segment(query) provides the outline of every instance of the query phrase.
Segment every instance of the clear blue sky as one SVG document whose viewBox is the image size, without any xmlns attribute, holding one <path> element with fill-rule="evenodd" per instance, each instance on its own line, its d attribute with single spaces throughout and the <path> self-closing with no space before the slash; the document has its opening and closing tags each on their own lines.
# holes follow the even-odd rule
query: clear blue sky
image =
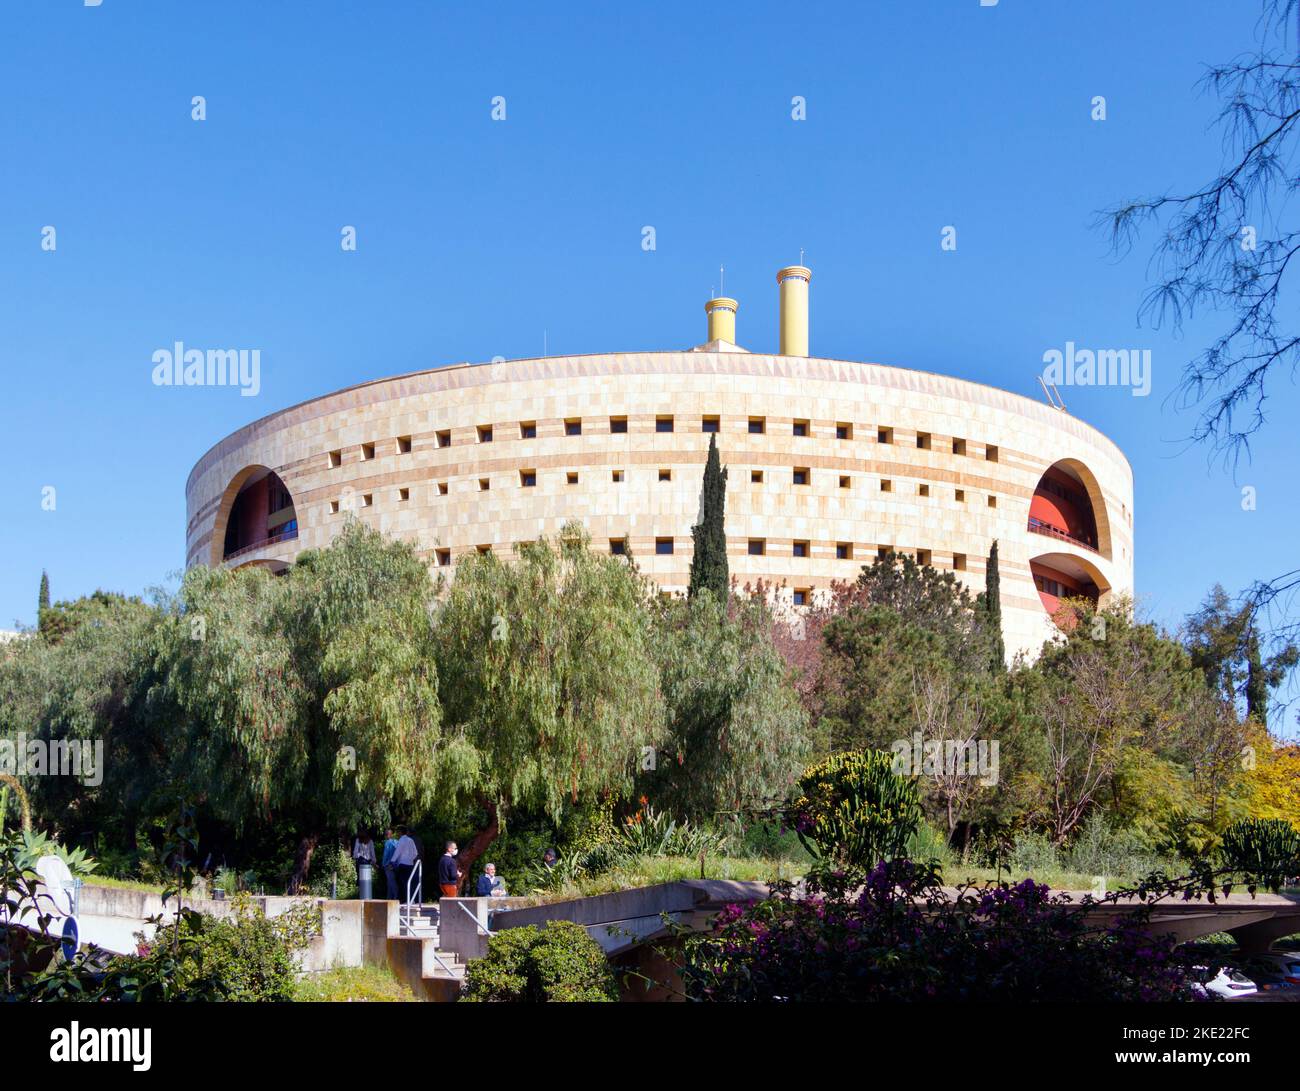
<svg viewBox="0 0 1300 1091">
<path fill-rule="evenodd" d="M 1136 475 L 1137 588 L 1145 611 L 1172 626 L 1218 581 L 1233 591 L 1296 566 L 1296 391 L 1280 382 L 1252 462 L 1232 475 L 1181 442 L 1194 421 L 1164 399 L 1217 324 L 1197 321 L 1180 338 L 1136 323 L 1150 242 L 1119 263 L 1091 225 L 1095 211 L 1123 197 L 1178 188 L 1210 178 L 1220 161 L 1213 102 L 1195 88 L 1205 66 L 1251 44 L 1259 5 L 1215 0 L 1029 0 L 747 5 L 328 2 L 49 1 L 0 5 L 0 437 L 0 626 L 33 623 L 40 571 L 48 568 L 56 599 L 104 588 L 139 593 L 183 565 L 186 474 L 210 444 L 251 419 L 357 381 L 459 361 L 541 354 L 594 352 L 688 347 L 704 339 L 702 304 L 725 262 L 728 292 L 741 300 L 739 341 L 753 350 L 776 350 L 776 268 L 805 254 L 812 269 L 812 352 L 951 373 L 1037 397 L 1043 351 L 1065 344 L 1153 349 L 1154 392 L 1144 400 L 1114 387 L 1066 391 L 1071 412 L 1104 430 L 1128 453 Z M 151 353 L 179 339 L 195 347 L 260 347 L 262 393 L 153 387 Z M 1240 485 L 1258 488 L 1258 511 L 1241 511 Z M 342 226 L 358 228 L 358 252 L 340 250 Z M 958 228 L 957 252 L 939 249 L 944 225 Z M 807 97 L 807 121 L 791 121 L 791 96 Z M 1090 120 L 1092 96 L 1107 97 L 1108 120 Z M 191 121 L 192 96 L 206 96 L 208 120 Z M 657 228 L 657 251 L 641 250 L 642 226 Z M 43 226 L 57 228 L 57 251 L 41 251 Z M 507 121 L 490 120 L 495 95 L 506 97 Z M 41 510 L 45 485 L 57 488 L 57 510 Z"/>
</svg>

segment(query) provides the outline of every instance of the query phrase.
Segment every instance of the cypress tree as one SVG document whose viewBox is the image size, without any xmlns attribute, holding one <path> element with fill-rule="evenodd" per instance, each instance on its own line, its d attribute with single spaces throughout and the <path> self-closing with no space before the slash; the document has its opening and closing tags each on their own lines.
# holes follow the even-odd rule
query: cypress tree
<svg viewBox="0 0 1300 1091">
<path fill-rule="evenodd" d="M 721 465 L 715 434 L 710 434 L 710 445 L 702 483 L 700 522 L 692 528 L 694 551 L 691 564 L 688 595 L 693 598 L 703 587 L 711 590 L 719 602 L 727 602 L 729 590 L 729 574 L 724 523 L 727 472 Z"/>
<path fill-rule="evenodd" d="M 1247 675 L 1245 691 L 1248 718 L 1262 724 L 1267 724 L 1269 692 L 1268 681 L 1263 667 L 1257 633 L 1252 625 L 1247 641 Z"/>
<path fill-rule="evenodd" d="M 49 608 L 50 604 L 50 586 L 47 572 L 43 570 L 40 582 L 38 602 L 38 615 Z"/>
<path fill-rule="evenodd" d="M 990 667 L 994 673 L 1000 673 L 1005 670 L 1005 646 L 1003 636 L 1000 597 L 1000 581 L 997 539 L 993 541 L 988 557 L 986 568 L 986 584 L 983 599 L 986 624 L 990 639 Z"/>
</svg>

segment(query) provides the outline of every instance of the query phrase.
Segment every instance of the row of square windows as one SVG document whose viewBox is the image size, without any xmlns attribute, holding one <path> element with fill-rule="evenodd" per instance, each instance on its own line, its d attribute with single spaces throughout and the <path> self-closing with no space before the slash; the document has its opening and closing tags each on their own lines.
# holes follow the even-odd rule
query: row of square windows
<svg viewBox="0 0 1300 1091">
<path fill-rule="evenodd" d="M 776 556 L 768 551 L 766 539 L 747 539 L 747 554 L 751 556 Z M 675 539 L 670 537 L 655 538 L 655 554 L 661 556 L 675 555 Z M 835 547 L 835 560 L 855 560 L 854 543 L 836 542 Z M 790 556 L 796 558 L 810 558 L 811 542 L 797 540 L 792 543 Z M 625 556 L 628 552 L 627 539 L 609 539 L 609 551 L 612 555 Z M 439 548 L 434 551 L 438 566 L 449 566 L 452 562 L 451 549 Z M 932 551 L 918 548 L 914 553 L 917 563 L 923 566 L 932 565 Z M 968 568 L 966 554 L 954 553 L 952 566 L 954 571 L 964 571 Z M 895 550 L 892 545 L 879 545 L 875 556 L 882 559 Z M 475 553 L 482 555 L 493 552 L 492 545 L 480 545 L 475 548 Z"/>
<path fill-rule="evenodd" d="M 811 471 L 807 468 L 795 468 L 792 472 L 792 485 L 797 486 L 811 486 Z M 537 487 L 537 470 L 526 469 L 519 471 L 520 486 L 524 488 Z M 881 478 L 879 482 L 879 492 L 894 493 L 893 480 Z M 751 483 L 764 483 L 766 471 L 755 469 L 750 471 Z M 659 468 L 658 473 L 658 482 L 672 482 L 672 470 L 668 468 Z M 566 471 L 566 485 L 579 485 L 580 475 L 578 471 Z M 931 486 L 927 483 L 917 483 L 917 496 L 931 497 Z M 625 483 L 625 470 L 615 469 L 611 471 L 612 483 Z M 841 489 L 851 489 L 852 479 L 850 475 L 839 475 L 838 484 Z M 397 489 L 399 502 L 410 501 L 409 486 Z M 492 478 L 478 478 L 479 491 L 490 491 Z M 441 481 L 436 483 L 438 495 L 449 495 L 449 482 Z M 955 502 L 966 503 L 966 489 L 958 488 L 954 490 Z M 370 507 L 373 503 L 373 493 L 366 493 L 361 496 L 361 506 Z M 997 508 L 997 495 L 986 494 L 986 505 L 991 508 Z M 341 508 L 341 500 L 330 500 L 330 512 L 337 515 Z"/>
<path fill-rule="evenodd" d="M 670 433 L 675 432 L 675 417 L 666 415 L 655 417 L 655 432 Z M 609 434 L 623 434 L 628 432 L 628 418 L 624 416 L 609 417 Z M 748 417 L 748 434 L 766 434 L 768 420 L 764 417 Z M 837 422 L 835 426 L 836 440 L 852 440 L 854 435 L 854 424 L 847 422 Z M 792 434 L 797 437 L 811 437 L 811 425 L 808 419 L 797 419 L 792 422 Z M 701 419 L 701 432 L 706 433 L 720 433 L 720 417 L 704 415 Z M 583 432 L 583 418 L 571 418 L 564 421 L 566 436 L 580 436 Z M 494 425 L 481 425 L 476 428 L 478 443 L 491 443 L 494 439 Z M 532 439 L 537 437 L 537 424 L 531 421 L 519 423 L 520 439 Z M 932 450 L 933 435 L 927 432 L 917 432 L 914 445 L 919 449 Z M 362 462 L 377 458 L 378 442 L 361 443 Z M 887 427 L 877 427 L 877 443 L 894 444 L 894 429 Z M 396 439 L 396 454 L 409 454 L 412 450 L 412 436 L 403 436 Z M 451 447 L 452 433 L 447 429 L 435 432 L 437 447 Z M 967 446 L 965 438 L 952 437 L 952 454 L 966 456 Z M 328 452 L 329 465 L 334 468 L 342 465 L 342 448 Z M 999 461 L 999 447 L 988 444 L 985 448 L 985 460 L 995 462 Z"/>
</svg>

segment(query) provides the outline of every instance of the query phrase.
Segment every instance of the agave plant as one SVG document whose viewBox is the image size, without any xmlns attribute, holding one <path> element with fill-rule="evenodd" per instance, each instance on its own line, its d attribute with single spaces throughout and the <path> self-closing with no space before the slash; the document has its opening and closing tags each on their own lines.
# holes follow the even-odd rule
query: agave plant
<svg viewBox="0 0 1300 1091">
<path fill-rule="evenodd" d="M 69 871 L 75 877 L 81 878 L 91 874 L 97 868 L 97 862 L 81 848 L 69 849 L 40 831 L 24 830 L 22 834 L 18 851 L 20 866 L 34 868 L 38 860 L 46 856 L 55 856 L 63 860 Z"/>
</svg>

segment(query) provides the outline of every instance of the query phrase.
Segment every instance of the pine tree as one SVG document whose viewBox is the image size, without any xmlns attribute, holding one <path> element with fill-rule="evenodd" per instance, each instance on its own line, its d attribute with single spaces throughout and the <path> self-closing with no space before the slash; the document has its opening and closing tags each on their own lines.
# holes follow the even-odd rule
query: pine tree
<svg viewBox="0 0 1300 1091">
<path fill-rule="evenodd" d="M 990 640 L 990 667 L 995 674 L 1005 670 L 1005 647 L 1002 628 L 998 550 L 998 543 L 994 539 L 988 556 L 986 568 L 986 584 L 982 599 L 986 625 Z"/>
<path fill-rule="evenodd" d="M 40 582 L 38 605 L 38 615 L 49 608 L 50 604 L 50 588 L 48 574 L 43 570 Z"/>
<path fill-rule="evenodd" d="M 716 444 L 716 434 L 711 434 L 709 450 L 702 483 L 700 522 L 692 528 L 694 551 L 691 565 L 688 595 L 693 598 L 703 587 L 711 590 L 719 602 L 726 602 L 729 590 L 729 578 L 724 521 L 727 471 L 722 468 Z"/>
</svg>

